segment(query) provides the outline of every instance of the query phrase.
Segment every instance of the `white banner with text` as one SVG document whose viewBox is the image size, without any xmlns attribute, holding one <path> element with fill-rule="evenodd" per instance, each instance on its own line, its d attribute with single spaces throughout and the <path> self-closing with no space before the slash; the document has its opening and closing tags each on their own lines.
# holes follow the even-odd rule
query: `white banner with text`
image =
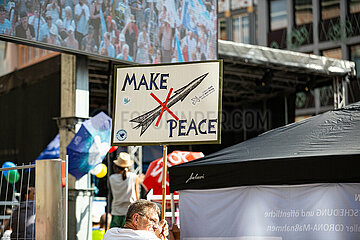
<svg viewBox="0 0 360 240">
<path fill-rule="evenodd" d="M 188 190 L 180 191 L 180 213 L 181 239 L 186 240 L 214 239 L 249 240 L 360 240 L 360 183 L 349 183 L 343 184 L 329 183 L 327 184 L 319 184 L 272 186 L 249 186 L 211 190 Z"/>
</svg>

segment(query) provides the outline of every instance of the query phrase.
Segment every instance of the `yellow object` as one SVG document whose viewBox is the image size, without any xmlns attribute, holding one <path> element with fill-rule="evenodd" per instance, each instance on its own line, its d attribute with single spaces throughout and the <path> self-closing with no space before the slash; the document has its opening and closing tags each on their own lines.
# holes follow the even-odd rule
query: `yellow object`
<svg viewBox="0 0 360 240">
<path fill-rule="evenodd" d="M 102 177 L 106 176 L 107 172 L 107 168 L 105 164 L 98 164 L 101 165 L 101 169 L 98 173 L 97 172 L 95 176 L 99 178 L 104 178 Z"/>
<path fill-rule="evenodd" d="M 230 10 L 226 10 L 225 13 L 225 17 L 230 17 L 231 13 Z"/>
<path fill-rule="evenodd" d="M 105 233 L 105 230 L 103 229 L 99 229 L 97 230 L 93 230 L 92 233 L 92 239 L 95 240 L 102 240 Z"/>
</svg>

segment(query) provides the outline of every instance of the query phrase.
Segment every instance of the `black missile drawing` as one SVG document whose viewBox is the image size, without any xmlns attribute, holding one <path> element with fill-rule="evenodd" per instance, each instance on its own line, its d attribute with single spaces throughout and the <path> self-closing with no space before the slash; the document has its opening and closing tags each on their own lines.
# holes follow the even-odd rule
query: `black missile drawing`
<svg viewBox="0 0 360 240">
<path fill-rule="evenodd" d="M 169 108 L 175 104 L 180 101 L 183 101 L 189 94 L 192 91 L 202 82 L 209 73 L 206 73 L 202 75 L 193 80 L 185 86 L 175 91 L 173 96 L 170 97 L 168 101 L 167 108 Z M 132 129 L 137 129 L 141 127 L 141 131 L 140 136 L 141 136 L 161 113 L 162 107 L 160 104 L 159 106 L 150 111 L 130 120 L 129 122 L 134 122 L 139 124 Z"/>
</svg>

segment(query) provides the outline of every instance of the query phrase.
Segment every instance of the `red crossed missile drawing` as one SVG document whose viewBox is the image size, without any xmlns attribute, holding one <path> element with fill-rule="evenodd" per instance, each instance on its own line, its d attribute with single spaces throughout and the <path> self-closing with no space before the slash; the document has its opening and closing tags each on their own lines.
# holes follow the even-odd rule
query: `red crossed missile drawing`
<svg viewBox="0 0 360 240">
<path fill-rule="evenodd" d="M 157 107 L 150 111 L 130 120 L 129 122 L 134 122 L 139 124 L 132 129 L 137 129 L 141 127 L 140 136 L 143 134 L 154 121 L 157 117 L 161 115 L 163 111 L 167 109 L 168 113 L 169 112 L 169 108 L 174 105 L 181 100 L 182 101 L 204 80 L 209 73 L 206 73 L 202 75 L 193 80 L 189 83 L 183 87 L 175 91 L 173 96 L 169 97 L 166 105 L 161 104 Z M 171 94 L 171 90 L 170 90 L 169 94 L 170 95 Z"/>
</svg>

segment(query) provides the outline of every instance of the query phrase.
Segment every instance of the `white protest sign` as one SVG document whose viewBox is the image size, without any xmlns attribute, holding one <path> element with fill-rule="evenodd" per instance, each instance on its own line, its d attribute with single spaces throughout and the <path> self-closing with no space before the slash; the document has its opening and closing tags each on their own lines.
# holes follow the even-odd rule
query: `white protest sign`
<svg viewBox="0 0 360 240">
<path fill-rule="evenodd" d="M 220 143 L 220 133 L 221 121 L 220 117 L 221 109 L 222 73 L 222 61 L 217 59 L 212 61 L 155 65 L 117 66 L 115 70 L 114 108 L 113 115 L 112 145 L 147 145 L 180 144 Z"/>
</svg>

